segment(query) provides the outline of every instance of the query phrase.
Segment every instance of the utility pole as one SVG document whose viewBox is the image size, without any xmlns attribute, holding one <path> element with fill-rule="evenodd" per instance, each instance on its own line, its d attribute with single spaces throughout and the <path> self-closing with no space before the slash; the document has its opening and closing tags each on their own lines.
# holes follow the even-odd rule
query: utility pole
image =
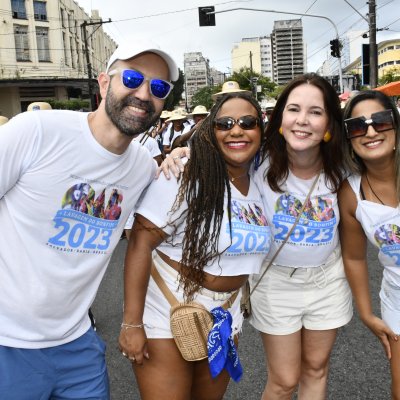
<svg viewBox="0 0 400 400">
<path fill-rule="evenodd" d="M 368 5 L 369 3 L 369 15 L 368 13 L 369 21 L 369 50 L 370 56 L 369 60 L 370 68 L 370 87 L 373 89 L 377 87 L 378 81 L 377 55 L 377 51 L 376 34 L 377 31 L 376 26 L 376 4 L 375 0 L 369 0 Z"/>
<path fill-rule="evenodd" d="M 88 41 L 87 33 L 86 30 L 86 26 L 95 25 L 103 25 L 101 24 L 112 22 L 110 18 L 108 21 L 89 22 L 85 21 L 81 24 L 81 26 L 83 33 L 83 38 L 85 49 L 86 62 L 87 66 L 88 80 L 88 90 L 90 102 L 91 112 L 95 109 L 96 105 L 93 96 L 92 70 L 92 66 L 90 60 Z"/>
</svg>

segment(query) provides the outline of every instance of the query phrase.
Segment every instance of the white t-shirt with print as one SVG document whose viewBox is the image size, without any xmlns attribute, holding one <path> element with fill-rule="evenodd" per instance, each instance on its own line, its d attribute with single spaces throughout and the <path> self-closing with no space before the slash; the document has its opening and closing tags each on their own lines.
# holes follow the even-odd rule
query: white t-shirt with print
<svg viewBox="0 0 400 400">
<path fill-rule="evenodd" d="M 361 176 L 357 175 L 353 175 L 348 178 L 348 181 L 355 194 L 357 199 L 356 218 L 361 224 L 368 239 L 379 250 L 378 256 L 380 263 L 384 266 L 383 275 L 386 280 L 393 285 L 400 287 L 400 207 L 395 208 L 361 199 L 360 194 Z"/>
<path fill-rule="evenodd" d="M 271 238 L 270 229 L 265 216 L 265 208 L 260 194 L 252 178 L 248 194 L 244 197 L 231 183 L 232 237 L 231 241 L 227 211 L 224 213 L 218 246 L 219 252 L 226 249 L 219 261 L 216 259 L 203 270 L 211 275 L 232 276 L 245 274 L 258 273 L 262 263 L 269 251 Z M 179 189 L 179 184 L 174 176 L 168 181 L 162 173 L 159 178 L 150 185 L 136 212 L 145 217 L 169 235 L 174 231 L 174 227 L 167 224 L 176 219 L 188 207 L 185 201 L 174 214 L 170 213 Z M 177 232 L 172 241 L 163 242 L 158 249 L 172 259 L 179 262 L 182 257 L 182 240 L 185 227 L 185 220 L 181 217 Z M 227 207 L 227 198 L 225 194 L 225 210 Z"/>
<path fill-rule="evenodd" d="M 320 177 L 304 210 L 302 216 L 288 240 L 274 262 L 279 265 L 294 267 L 316 267 L 325 263 L 339 243 L 338 231 L 339 217 L 339 212 L 336 194 L 332 193 L 325 185 L 325 176 L 322 172 Z M 283 193 L 274 193 L 263 176 L 269 165 L 266 159 L 255 173 L 254 177 L 257 185 L 264 198 L 266 206 L 267 218 L 271 226 L 273 240 L 271 247 L 270 257 L 274 255 L 292 227 L 315 178 L 307 180 L 300 179 L 290 172 L 285 184 Z"/>
<path fill-rule="evenodd" d="M 121 156 L 110 152 L 96 141 L 89 128 L 87 113 L 56 110 L 21 113 L 0 128 L 0 311 L 0 345 L 23 348 L 42 348 L 55 346 L 75 340 L 89 329 L 90 323 L 87 312 L 92 303 L 113 251 L 119 241 L 127 217 L 136 204 L 143 191 L 154 177 L 156 164 L 147 151 L 134 141 Z"/>
</svg>

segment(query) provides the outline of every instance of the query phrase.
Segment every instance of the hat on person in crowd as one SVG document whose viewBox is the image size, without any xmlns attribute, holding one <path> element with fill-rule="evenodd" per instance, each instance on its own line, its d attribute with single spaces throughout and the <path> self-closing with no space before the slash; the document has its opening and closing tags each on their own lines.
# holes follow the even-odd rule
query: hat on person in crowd
<svg viewBox="0 0 400 400">
<path fill-rule="evenodd" d="M 164 110 L 163 110 L 160 116 L 161 119 L 168 119 L 170 117 L 171 113 L 170 111 Z"/>
<path fill-rule="evenodd" d="M 251 94 L 251 91 L 241 89 L 239 85 L 236 81 L 227 81 L 222 85 L 222 89 L 221 92 L 216 93 L 212 95 L 212 99 L 215 101 L 222 95 L 227 93 L 242 92 L 246 92 L 247 94 Z"/>
<path fill-rule="evenodd" d="M 179 71 L 177 66 L 175 62 L 170 55 L 165 52 L 161 50 L 157 44 L 148 40 L 143 40 L 133 39 L 131 40 L 126 40 L 120 44 L 111 56 L 107 64 L 106 72 L 108 73 L 113 63 L 118 60 L 127 60 L 132 58 L 138 55 L 143 53 L 148 52 L 154 53 L 160 56 L 167 64 L 169 69 L 169 73 L 171 81 L 176 81 L 179 77 Z"/>
<path fill-rule="evenodd" d="M 170 122 L 178 120 L 183 120 L 187 119 L 188 116 L 186 112 L 182 109 L 176 109 L 171 112 L 169 117 L 166 122 Z"/>
<path fill-rule="evenodd" d="M 198 105 L 198 107 L 197 105 L 189 115 L 188 113 L 188 117 L 192 117 L 196 115 L 208 115 L 209 113 L 206 108 L 206 107 L 202 105 Z"/>
<path fill-rule="evenodd" d="M 46 102 L 34 102 L 28 105 L 27 111 L 48 110 L 52 110 L 52 108 L 50 104 Z"/>
<path fill-rule="evenodd" d="M 0 126 L 3 125 L 9 121 L 9 120 L 8 118 L 4 116 L 0 116 Z"/>
</svg>

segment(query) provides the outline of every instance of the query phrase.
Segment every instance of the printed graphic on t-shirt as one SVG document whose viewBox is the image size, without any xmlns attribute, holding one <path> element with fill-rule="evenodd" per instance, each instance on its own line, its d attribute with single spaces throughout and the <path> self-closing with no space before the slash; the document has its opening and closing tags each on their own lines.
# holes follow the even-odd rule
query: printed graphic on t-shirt
<svg viewBox="0 0 400 400">
<path fill-rule="evenodd" d="M 333 202 L 332 198 L 319 196 L 309 199 L 297 224 L 290 236 L 288 243 L 304 246 L 309 246 L 326 245 L 331 243 L 334 237 L 335 227 L 337 222 L 334 210 L 332 206 Z M 302 202 L 291 194 L 285 193 L 278 197 L 275 206 L 275 213 L 272 221 L 275 228 L 274 240 L 278 242 L 284 241 L 300 212 L 303 205 Z"/>
<path fill-rule="evenodd" d="M 66 191 L 61 201 L 61 209 L 58 210 L 54 218 L 55 228 L 59 231 L 48 240 L 48 245 L 61 251 L 105 254 L 109 247 L 112 234 L 118 224 L 118 220 L 121 214 L 121 204 L 123 200 L 123 194 L 117 189 L 112 189 L 107 201 L 106 196 L 106 188 L 102 189 L 96 196 L 95 190 L 87 183 L 80 183 L 74 185 Z"/>
<path fill-rule="evenodd" d="M 376 242 L 382 253 L 392 258 L 396 265 L 400 266 L 400 227 L 394 224 L 384 224 L 379 227 L 375 232 L 374 236 Z"/>
<path fill-rule="evenodd" d="M 227 249 L 226 254 L 231 256 L 249 254 L 267 254 L 269 250 L 271 242 L 271 232 L 263 209 L 258 205 L 254 203 L 245 203 L 234 200 L 232 200 L 231 205 L 232 245 Z M 227 224 L 227 233 L 229 233 L 229 224 Z"/>
</svg>

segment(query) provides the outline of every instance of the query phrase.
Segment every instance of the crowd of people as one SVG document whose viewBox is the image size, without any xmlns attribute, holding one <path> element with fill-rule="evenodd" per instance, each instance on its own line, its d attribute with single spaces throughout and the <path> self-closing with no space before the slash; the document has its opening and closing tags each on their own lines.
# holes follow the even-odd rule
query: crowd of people
<svg viewBox="0 0 400 400">
<path fill-rule="evenodd" d="M 189 115 L 184 109 L 164 110 L 164 103 L 179 75 L 175 61 L 155 44 L 146 40 L 121 43 L 98 78 L 102 100 L 97 111 L 87 113 L 46 109 L 45 105 L 32 105 L 32 110 L 0 123 L 0 255 L 0 399 L 110 399 L 104 342 L 91 326 L 90 309 L 110 258 L 125 228 L 129 241 L 125 260 L 123 317 L 118 344 L 122 355 L 131 362 L 142 399 L 222 399 L 231 378 L 237 382 L 246 371 L 237 351 L 244 318 L 241 301 L 251 299 L 250 324 L 260 332 L 265 354 L 267 380 L 262 400 L 290 400 L 296 391 L 298 400 L 322 400 L 326 398 L 330 356 L 339 328 L 347 324 L 353 316 L 352 296 L 363 323 L 378 337 L 390 362 L 393 399 L 400 399 L 400 214 L 400 117 L 395 101 L 378 91 L 366 90 L 353 95 L 342 110 L 339 98 L 327 80 L 311 72 L 291 79 L 266 117 L 253 95 L 232 81 L 225 82 L 210 110 L 198 105 Z M 378 249 L 383 270 L 380 316 L 373 314 L 368 281 L 367 240 Z M 175 302 L 185 313 L 178 328 L 171 321 Z M 176 331 L 195 337 L 187 350 Z M 155 180 L 157 164 L 165 171 Z"/>
</svg>

